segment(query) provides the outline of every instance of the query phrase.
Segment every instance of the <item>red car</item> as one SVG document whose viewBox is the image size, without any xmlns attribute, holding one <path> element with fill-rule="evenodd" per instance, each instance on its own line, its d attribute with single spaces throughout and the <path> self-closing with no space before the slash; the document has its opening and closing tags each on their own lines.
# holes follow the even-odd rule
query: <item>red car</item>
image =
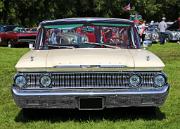
<svg viewBox="0 0 180 129">
<path fill-rule="evenodd" d="M 38 31 L 27 31 L 26 28 L 20 27 L 16 27 L 12 30 L 14 31 L 2 32 L 1 31 L 0 35 L 1 40 L 0 45 L 8 45 L 8 47 L 13 47 L 17 45 L 23 45 L 28 46 L 30 42 L 34 42 L 36 38 L 37 32 Z"/>
<path fill-rule="evenodd" d="M 7 32 L 12 31 L 13 31 L 14 28 L 19 27 L 16 25 L 0 25 L 0 45 L 6 45 L 7 43 L 5 42 L 7 42 L 5 37 L 6 37 Z"/>
</svg>

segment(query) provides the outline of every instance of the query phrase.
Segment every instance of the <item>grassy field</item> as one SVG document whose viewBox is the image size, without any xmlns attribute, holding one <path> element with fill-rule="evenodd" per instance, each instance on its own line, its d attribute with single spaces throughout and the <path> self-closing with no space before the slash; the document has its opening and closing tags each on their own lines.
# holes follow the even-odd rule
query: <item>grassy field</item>
<svg viewBox="0 0 180 129">
<path fill-rule="evenodd" d="M 16 106 L 12 98 L 10 89 L 12 82 L 12 78 L 15 73 L 14 67 L 16 63 L 21 56 L 28 51 L 28 49 L 18 48 L 12 48 L 14 49 L 6 48 L 0 48 L 0 129 L 23 129 L 27 128 L 32 129 L 48 129 L 53 128 L 58 129 L 62 128 L 75 129 L 115 129 L 113 128 L 142 129 L 146 128 L 157 129 L 164 128 L 171 129 L 176 129 L 180 128 L 180 45 L 173 43 L 168 43 L 164 45 L 155 44 L 152 47 L 148 49 L 155 53 L 163 60 L 166 65 L 164 70 L 167 74 L 169 78 L 169 83 L 171 84 L 170 93 L 166 102 L 161 108 L 158 108 L 154 111 L 149 110 L 142 108 L 122 108 L 110 110 L 96 111 L 91 111 L 63 110 L 43 110 L 35 112 L 29 116 L 24 116 L 21 109 Z"/>
</svg>

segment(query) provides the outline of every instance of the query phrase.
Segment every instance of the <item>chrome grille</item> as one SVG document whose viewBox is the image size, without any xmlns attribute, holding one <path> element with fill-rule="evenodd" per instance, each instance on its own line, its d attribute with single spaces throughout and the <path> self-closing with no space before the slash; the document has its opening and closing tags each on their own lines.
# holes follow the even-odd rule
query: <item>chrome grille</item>
<svg viewBox="0 0 180 129">
<path fill-rule="evenodd" d="M 134 87 L 129 84 L 129 80 L 130 76 L 134 74 L 138 74 L 141 78 L 141 84 L 138 86 L 143 87 L 153 87 L 154 85 L 153 79 L 156 74 L 158 74 L 158 72 L 62 72 L 59 73 L 23 73 L 26 77 L 28 82 L 25 88 L 40 88 L 41 86 L 39 81 L 41 76 L 42 76 L 45 74 L 51 76 L 52 80 L 52 82 L 51 87 L 54 88 L 129 88 Z"/>
<path fill-rule="evenodd" d="M 63 87 L 80 88 L 84 87 L 89 88 L 96 88 L 101 87 L 99 88 L 106 87 L 113 87 L 122 86 L 126 87 L 128 86 L 128 82 L 129 76 L 128 74 L 116 73 L 55 73 L 57 74 L 53 74 L 52 77 L 54 80 L 52 85 L 54 86 L 52 87 Z"/>
</svg>

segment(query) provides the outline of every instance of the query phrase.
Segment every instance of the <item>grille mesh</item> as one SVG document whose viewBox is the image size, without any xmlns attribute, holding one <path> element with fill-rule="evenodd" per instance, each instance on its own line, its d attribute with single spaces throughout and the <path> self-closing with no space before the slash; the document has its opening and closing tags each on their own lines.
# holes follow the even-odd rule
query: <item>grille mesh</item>
<svg viewBox="0 0 180 129">
<path fill-rule="evenodd" d="M 54 88 L 129 88 L 133 87 L 129 84 L 129 79 L 131 75 L 136 74 L 140 76 L 141 78 L 141 84 L 138 86 L 145 87 L 152 87 L 154 86 L 153 79 L 156 74 L 159 74 L 156 72 L 65 72 L 63 73 L 23 73 L 26 77 L 28 82 L 25 88 L 40 88 L 41 86 L 40 81 L 39 81 L 41 76 L 46 75 L 48 75 L 52 78 L 52 82 L 51 87 Z"/>
</svg>

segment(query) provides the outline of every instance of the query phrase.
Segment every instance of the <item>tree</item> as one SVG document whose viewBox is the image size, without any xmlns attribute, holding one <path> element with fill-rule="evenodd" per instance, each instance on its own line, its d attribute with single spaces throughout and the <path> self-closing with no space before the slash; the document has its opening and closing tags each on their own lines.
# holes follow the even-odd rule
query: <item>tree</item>
<svg viewBox="0 0 180 129">
<path fill-rule="evenodd" d="M 56 19 L 68 17 L 108 17 L 129 18 L 130 14 L 138 13 L 142 15 L 144 19 L 148 21 L 153 20 L 160 21 L 163 15 L 169 20 L 174 21 L 179 16 L 180 16 L 179 12 L 180 8 L 180 0 L 0 0 L 0 20 L 1 24 L 17 24 L 25 26 L 35 26 L 43 20 Z M 130 2 L 131 4 L 131 11 L 126 12 L 121 9 Z"/>
</svg>

